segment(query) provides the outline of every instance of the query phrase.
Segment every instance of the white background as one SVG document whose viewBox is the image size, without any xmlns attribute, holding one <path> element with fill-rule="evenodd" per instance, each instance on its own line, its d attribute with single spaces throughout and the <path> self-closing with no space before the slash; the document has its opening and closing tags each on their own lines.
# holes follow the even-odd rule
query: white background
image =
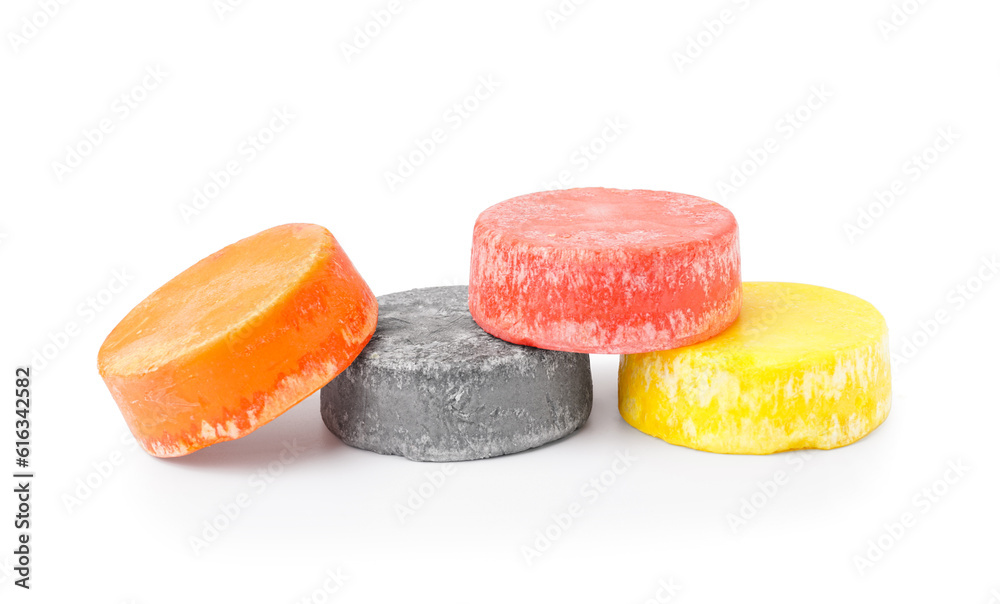
<svg viewBox="0 0 1000 604">
<path fill-rule="evenodd" d="M 212 0 L 68 2 L 46 24 L 34 0 L 5 0 L 0 18 L 0 178 L 4 401 L 0 418 L 0 468 L 13 468 L 13 372 L 54 338 L 66 344 L 34 376 L 33 587 L 29 595 L 11 584 L 13 480 L 0 479 L 0 601 L 180 602 L 413 601 L 448 602 L 645 602 L 672 581 L 677 602 L 987 602 L 1000 597 L 1000 466 L 996 336 L 1000 284 L 989 264 L 998 252 L 997 148 L 1000 64 L 997 2 L 908 1 L 894 31 L 878 24 L 894 15 L 892 1 L 805 2 L 790 0 L 585 2 L 553 27 L 550 2 L 401 1 L 402 10 L 350 61 L 343 49 L 387 2 L 247 1 L 221 16 Z M 544 187 L 568 168 L 567 185 L 666 189 L 725 202 L 740 222 L 745 280 L 799 281 L 841 289 L 873 302 L 888 318 L 894 354 L 894 407 L 887 422 L 866 440 L 836 451 L 754 457 L 712 455 L 669 445 L 627 427 L 616 412 L 616 356 L 594 357 L 595 408 L 587 426 L 564 442 L 510 457 L 462 464 L 402 523 L 396 509 L 440 467 L 344 447 L 320 422 L 318 394 L 250 436 L 172 461 L 154 459 L 122 440 L 127 427 L 96 371 L 97 348 L 118 320 L 155 288 L 208 253 L 265 228 L 289 222 L 319 222 L 334 233 L 377 295 L 414 287 L 467 282 L 471 228 L 478 213 L 493 203 Z M 439 126 L 445 141 L 394 191 L 384 177 Z M 576 500 L 585 511 L 529 566 L 522 550 Z M 198 556 L 190 542 L 242 492 L 252 503 Z M 232 159 L 241 172 L 189 221 L 180 210 Z M 283 107 L 295 116 L 252 161 L 238 148 Z M 625 451 L 637 460 L 594 501 L 579 490 Z M 294 438 L 305 450 L 261 491 L 256 475 Z M 780 470 L 788 479 L 735 531 L 733 517 Z M 753 149 L 774 150 L 734 192 L 720 190 Z M 931 504 L 921 492 L 945 477 L 949 461 L 971 469 Z M 911 161 L 949 127 L 956 137 L 920 168 Z M 892 547 L 862 574 L 857 562 L 879 538 Z M 873 196 L 899 180 L 905 190 L 886 210 Z M 917 520 L 897 540 L 882 533 L 908 512 Z M 84 134 L 106 118 L 112 129 L 93 150 Z M 68 175 L 53 166 L 67 161 L 67 145 L 87 153 Z M 332 597 L 322 589 L 329 571 L 349 577 Z M 615 141 L 599 141 L 609 118 L 626 125 Z M 585 166 L 577 152 L 582 144 L 603 151 Z M 848 236 L 862 209 L 879 215 Z M 481 77 L 499 84 L 471 102 Z M 465 101 L 476 109 L 459 120 L 449 108 Z M 132 92 L 158 66 L 167 76 Z M 122 269 L 128 285 L 103 291 Z M 142 99 L 125 115 L 122 93 Z M 98 295 L 100 312 L 84 309 Z"/>
</svg>

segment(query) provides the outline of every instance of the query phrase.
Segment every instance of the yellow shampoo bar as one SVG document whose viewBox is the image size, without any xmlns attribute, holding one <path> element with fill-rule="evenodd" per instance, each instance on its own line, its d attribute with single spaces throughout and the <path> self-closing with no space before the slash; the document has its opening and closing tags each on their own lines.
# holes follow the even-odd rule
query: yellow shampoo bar
<svg viewBox="0 0 1000 604">
<path fill-rule="evenodd" d="M 787 283 L 751 282 L 743 284 L 744 301 L 740 316 L 734 324 L 713 339 L 675 350 L 622 355 L 619 370 L 619 411 L 631 426 L 671 443 L 709 452 L 740 454 L 764 454 L 797 449 L 831 449 L 856 442 L 880 425 L 890 411 L 891 389 L 887 327 L 882 316 L 871 304 L 854 296 L 819 286 Z"/>
</svg>

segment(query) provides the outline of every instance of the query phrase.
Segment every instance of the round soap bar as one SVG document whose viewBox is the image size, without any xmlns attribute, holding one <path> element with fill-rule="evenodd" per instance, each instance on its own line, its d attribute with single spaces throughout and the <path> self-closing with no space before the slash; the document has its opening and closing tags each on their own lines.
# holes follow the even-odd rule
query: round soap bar
<svg viewBox="0 0 1000 604">
<path fill-rule="evenodd" d="M 351 446 L 375 452 L 402 456 L 419 461 L 462 461 L 498 456 L 537 447 L 571 434 L 586 422 L 592 407 L 592 385 L 589 356 L 513 345 L 488 335 L 474 323 L 468 311 L 468 290 L 464 285 L 413 290 L 379 297 L 380 314 L 375 336 L 353 364 L 321 391 L 322 418 L 329 429 Z"/>
<path fill-rule="evenodd" d="M 719 453 L 763 454 L 803 448 L 829 449 L 853 443 L 871 432 L 888 416 L 891 393 L 887 327 L 883 318 L 872 305 L 854 296 L 826 288 L 798 283 L 745 283 L 742 314 L 732 326 L 713 339 L 675 350 L 621 356 L 619 375 L 619 408 L 623 418 L 635 428 L 674 444 Z"/>
<path fill-rule="evenodd" d="M 114 329 L 99 350 L 98 369 L 135 437 L 146 451 L 158 457 L 179 457 L 217 442 L 239 438 L 265 424 L 326 384 L 355 358 L 373 334 L 377 320 L 376 299 L 328 230 L 316 225 L 292 224 L 273 228 L 226 247 L 184 271 L 141 302 Z"/>
<path fill-rule="evenodd" d="M 668 349 L 701 341 L 722 331 L 738 317 L 741 301 L 738 231 L 734 216 L 721 205 L 696 197 L 674 193 L 591 188 L 537 193 L 508 200 L 484 210 L 474 227 L 470 283 L 470 310 L 477 323 L 488 332 L 510 342 L 556 350 L 592 353 L 629 353 Z"/>
</svg>

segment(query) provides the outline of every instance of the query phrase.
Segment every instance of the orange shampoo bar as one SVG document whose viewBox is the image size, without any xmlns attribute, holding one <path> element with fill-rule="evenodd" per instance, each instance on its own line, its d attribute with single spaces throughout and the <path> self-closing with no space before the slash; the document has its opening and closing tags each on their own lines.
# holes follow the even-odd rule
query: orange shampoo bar
<svg viewBox="0 0 1000 604">
<path fill-rule="evenodd" d="M 107 337 L 98 354 L 99 371 L 136 439 L 148 453 L 158 457 L 178 457 L 219 442 L 244 437 L 321 388 L 349 365 L 371 338 L 377 323 L 377 300 L 330 232 L 314 224 L 290 224 L 269 229 L 231 245 L 202 260 L 162 286 L 132 310 Z"/>
</svg>

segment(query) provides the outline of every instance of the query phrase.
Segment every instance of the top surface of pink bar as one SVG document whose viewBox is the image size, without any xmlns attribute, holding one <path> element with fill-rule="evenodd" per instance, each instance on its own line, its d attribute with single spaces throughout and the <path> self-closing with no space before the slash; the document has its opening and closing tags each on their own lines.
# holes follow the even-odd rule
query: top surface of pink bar
<svg viewBox="0 0 1000 604">
<path fill-rule="evenodd" d="M 731 212 L 721 205 L 695 196 L 659 191 L 584 188 L 535 193 L 514 198 L 497 204 L 484 211 L 479 218 L 480 225 L 505 233 L 523 242 L 543 246 L 596 248 L 649 245 L 662 247 L 683 246 L 691 242 L 710 239 L 729 232 L 737 226 Z"/>
</svg>

